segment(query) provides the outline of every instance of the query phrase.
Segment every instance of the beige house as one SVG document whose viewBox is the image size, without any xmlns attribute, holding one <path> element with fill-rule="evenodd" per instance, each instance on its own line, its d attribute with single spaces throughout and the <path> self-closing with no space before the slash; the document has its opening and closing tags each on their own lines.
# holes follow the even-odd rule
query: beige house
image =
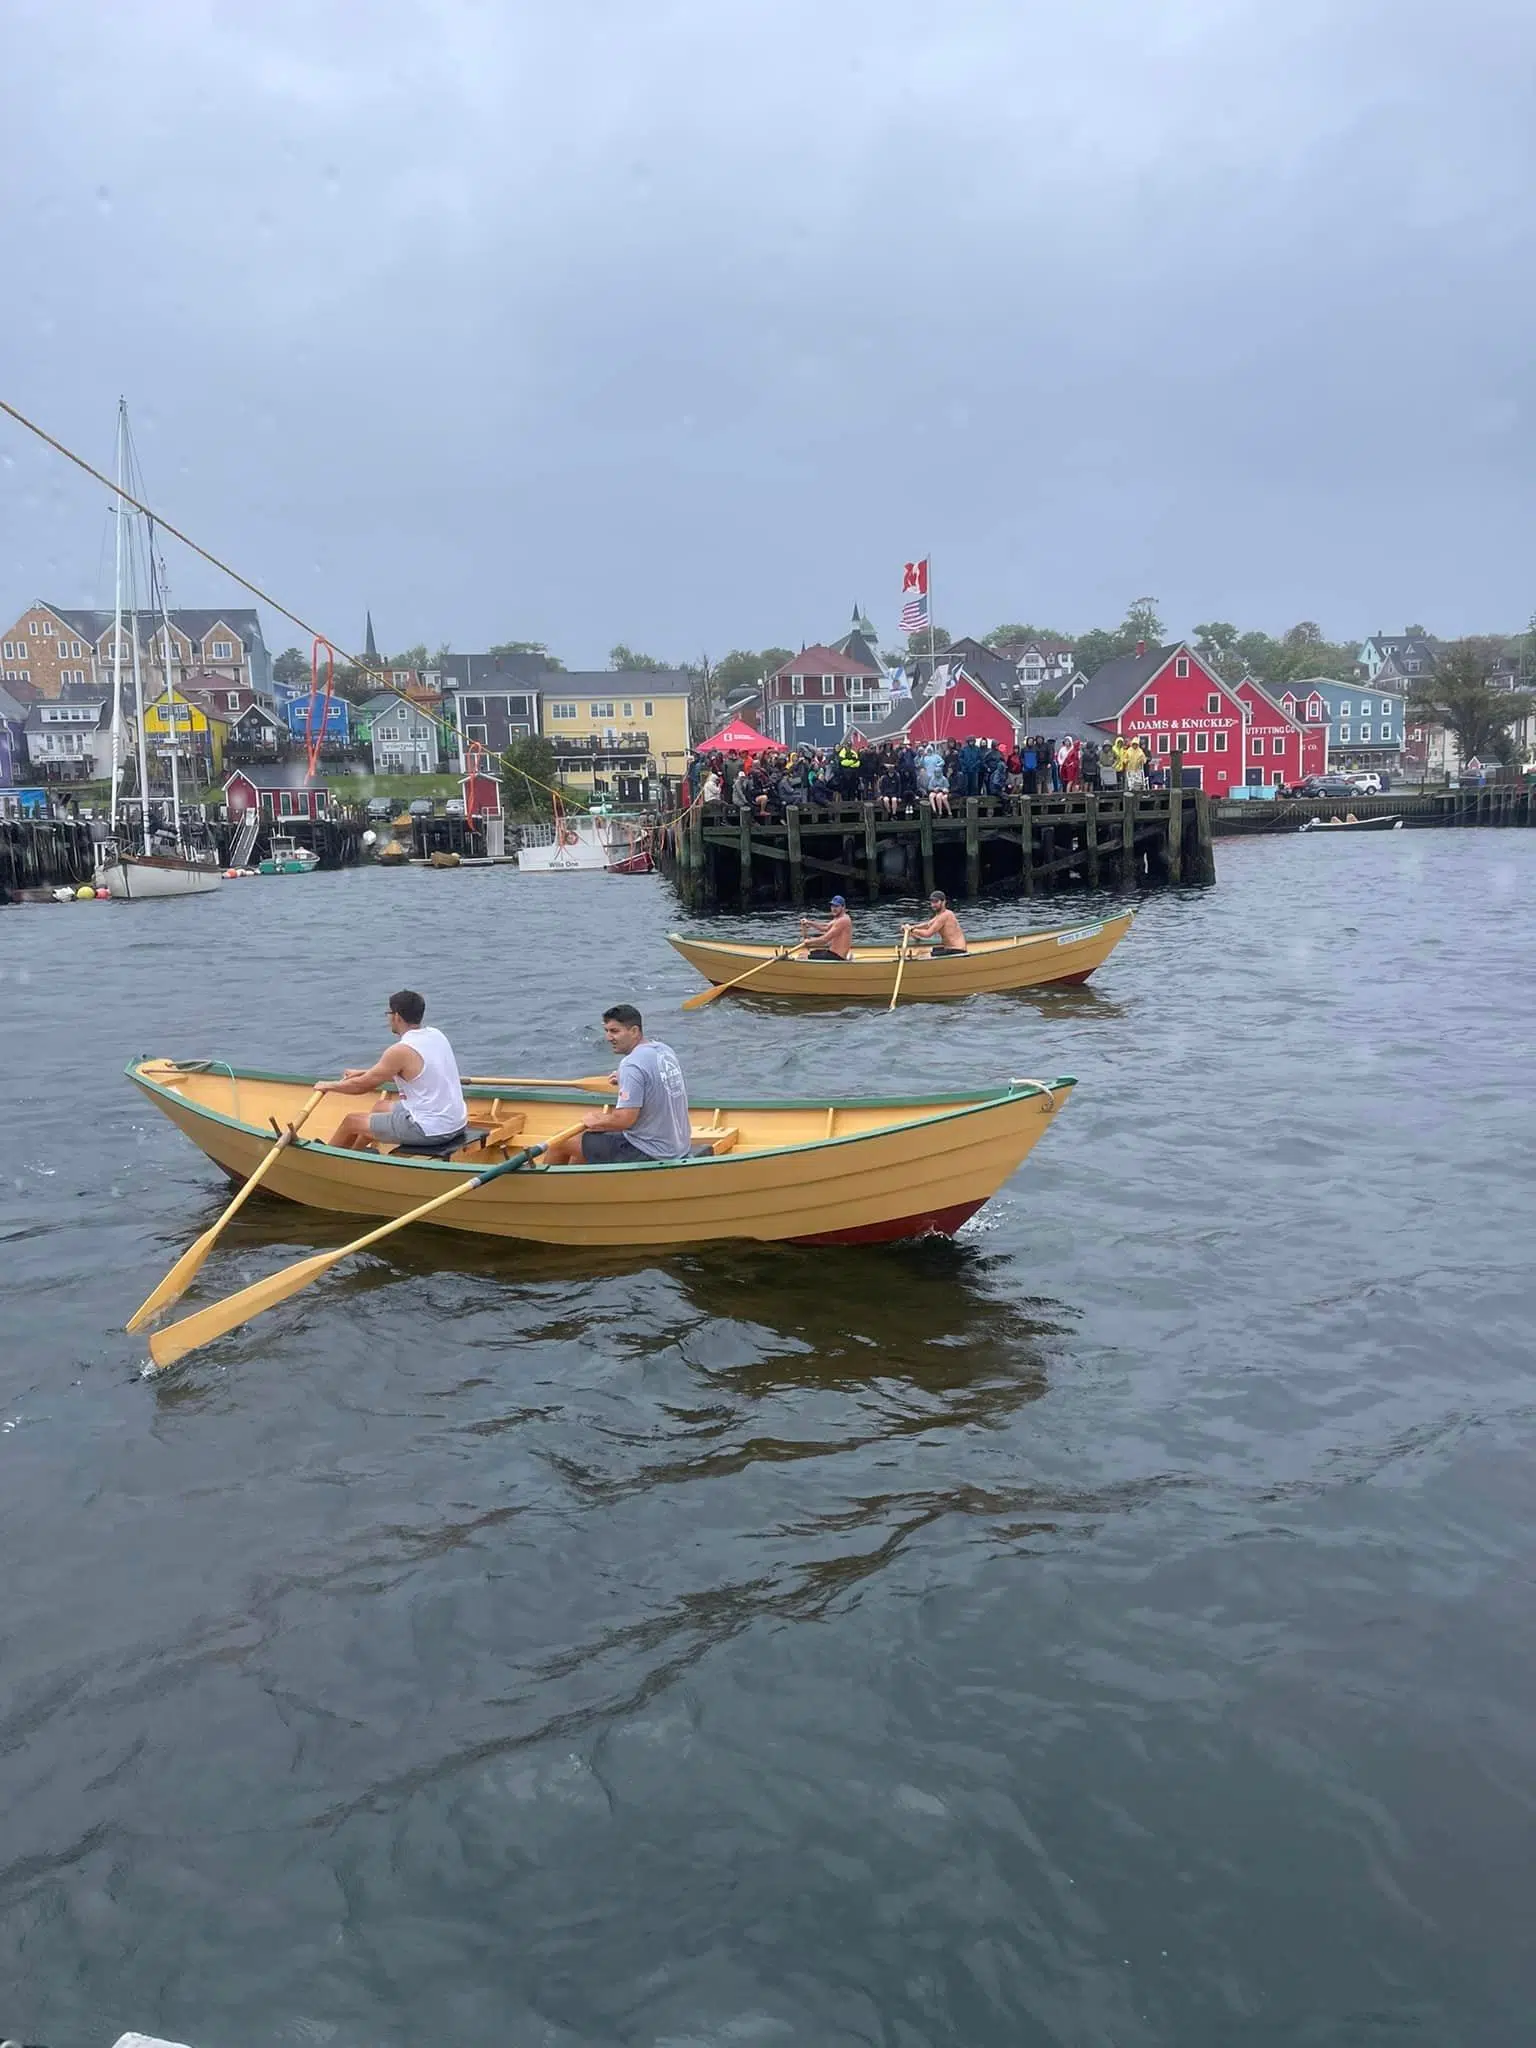
<svg viewBox="0 0 1536 2048">
<path fill-rule="evenodd" d="M 0 679 L 28 683 L 43 696 L 56 699 L 72 689 L 109 688 L 113 671 L 115 614 L 111 611 L 61 608 L 39 601 L 28 607 L 11 627 L 0 631 Z M 216 610 L 177 608 L 170 610 L 172 683 L 179 689 L 195 678 L 246 688 L 266 702 L 271 699 L 271 661 L 254 608 Z M 166 685 L 160 616 L 140 609 L 136 625 L 146 697 L 159 694 Z M 125 613 L 122 662 L 125 679 L 131 672 L 134 617 Z"/>
</svg>

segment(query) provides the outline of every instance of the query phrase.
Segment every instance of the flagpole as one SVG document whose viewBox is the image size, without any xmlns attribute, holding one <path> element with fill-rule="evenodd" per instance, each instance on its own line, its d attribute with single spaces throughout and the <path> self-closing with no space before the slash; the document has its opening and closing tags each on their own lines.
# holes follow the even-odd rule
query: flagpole
<svg viewBox="0 0 1536 2048">
<path fill-rule="evenodd" d="M 935 626 L 935 614 L 932 581 L 932 559 L 931 554 L 926 558 L 927 576 L 927 589 L 929 613 L 930 661 L 930 676 L 929 681 L 931 694 L 936 664 Z"/>
</svg>

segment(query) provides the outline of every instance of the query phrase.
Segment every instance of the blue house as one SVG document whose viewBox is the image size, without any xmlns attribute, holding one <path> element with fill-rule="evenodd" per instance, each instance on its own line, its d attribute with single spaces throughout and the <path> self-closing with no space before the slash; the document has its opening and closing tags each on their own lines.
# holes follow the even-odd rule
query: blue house
<svg viewBox="0 0 1536 2048">
<path fill-rule="evenodd" d="M 327 705 L 323 690 L 318 693 L 305 689 L 287 697 L 280 710 L 293 736 L 302 741 L 310 731 L 311 706 L 313 705 L 313 736 L 335 744 L 345 744 L 350 736 L 350 703 L 340 696 L 333 696 Z"/>
<path fill-rule="evenodd" d="M 1326 678 L 1306 678 L 1284 686 L 1300 700 L 1320 699 L 1326 709 L 1329 728 L 1329 762 L 1331 767 L 1372 769 L 1396 767 L 1404 746 L 1406 697 L 1401 690 L 1383 688 L 1379 682 L 1342 682 Z"/>
</svg>

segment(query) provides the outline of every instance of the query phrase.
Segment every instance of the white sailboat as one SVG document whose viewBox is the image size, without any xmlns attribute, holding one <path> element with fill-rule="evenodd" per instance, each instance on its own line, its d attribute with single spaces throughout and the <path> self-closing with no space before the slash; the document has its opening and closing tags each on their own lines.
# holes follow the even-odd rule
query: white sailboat
<svg viewBox="0 0 1536 2048">
<path fill-rule="evenodd" d="M 121 493 L 127 482 L 128 440 L 126 401 L 119 399 L 116 497 L 111 810 L 112 830 L 117 831 L 122 769 L 122 672 L 125 569 L 127 574 L 133 631 L 131 646 L 136 725 L 141 850 L 129 851 L 110 839 L 99 848 L 95 882 L 116 900 L 143 900 L 210 893 L 221 886 L 222 875 L 215 858 L 206 861 L 188 858 L 183 842 L 175 738 L 171 632 L 162 592 L 160 609 L 167 691 L 172 705 L 173 733 L 171 767 L 174 852 L 156 852 L 151 822 L 144 696 L 139 642 L 137 594 L 131 546 L 126 545 L 129 508 Z"/>
</svg>

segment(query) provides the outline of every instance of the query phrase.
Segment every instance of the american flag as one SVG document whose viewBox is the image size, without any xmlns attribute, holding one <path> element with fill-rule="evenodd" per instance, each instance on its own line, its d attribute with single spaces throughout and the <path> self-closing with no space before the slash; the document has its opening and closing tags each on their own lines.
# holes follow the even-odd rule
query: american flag
<svg viewBox="0 0 1536 2048">
<path fill-rule="evenodd" d="M 904 564 L 900 618 L 900 630 L 906 634 L 920 632 L 927 626 L 929 614 L 929 563 L 927 558 Z"/>
</svg>

